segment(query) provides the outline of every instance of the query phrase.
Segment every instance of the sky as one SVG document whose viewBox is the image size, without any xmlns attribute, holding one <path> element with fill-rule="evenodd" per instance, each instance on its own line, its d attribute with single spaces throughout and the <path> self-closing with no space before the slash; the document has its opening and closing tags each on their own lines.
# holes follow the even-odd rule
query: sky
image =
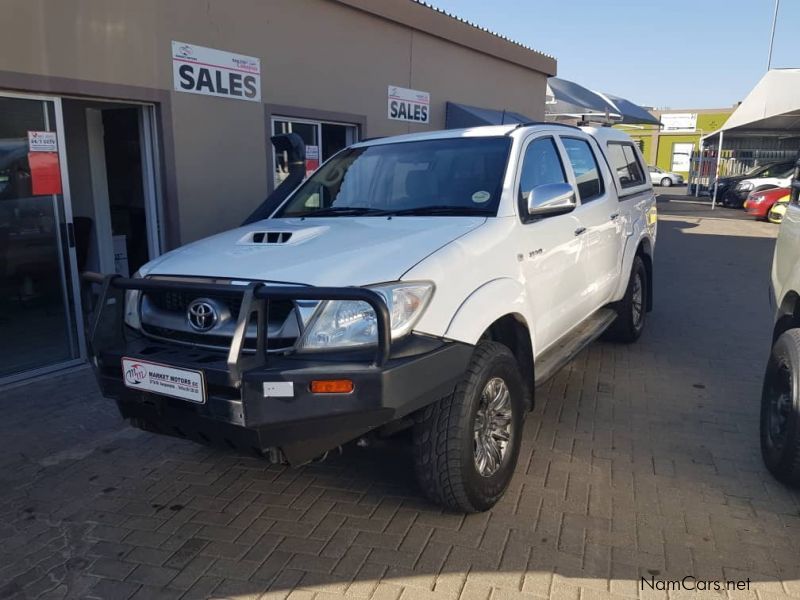
<svg viewBox="0 0 800 600">
<path fill-rule="evenodd" d="M 432 5 L 555 57 L 558 63 L 558 76 L 596 90 L 624 97 L 640 105 L 662 108 L 713 108 L 728 107 L 743 99 L 766 71 L 770 36 L 775 0 L 428 0 Z M 800 22 L 800 0 L 781 0 L 773 50 L 772 67 L 800 67 L 800 45 L 796 30 Z"/>
</svg>

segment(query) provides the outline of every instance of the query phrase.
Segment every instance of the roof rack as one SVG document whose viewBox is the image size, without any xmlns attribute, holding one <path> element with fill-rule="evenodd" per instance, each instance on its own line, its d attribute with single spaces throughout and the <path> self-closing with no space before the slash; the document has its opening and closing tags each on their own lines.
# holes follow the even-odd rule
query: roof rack
<svg viewBox="0 0 800 600">
<path fill-rule="evenodd" d="M 580 130 L 580 128 L 574 125 L 564 123 L 548 121 L 530 121 L 528 122 L 519 123 L 510 131 L 513 131 L 519 128 L 524 127 L 540 125 L 556 126 Z"/>
</svg>

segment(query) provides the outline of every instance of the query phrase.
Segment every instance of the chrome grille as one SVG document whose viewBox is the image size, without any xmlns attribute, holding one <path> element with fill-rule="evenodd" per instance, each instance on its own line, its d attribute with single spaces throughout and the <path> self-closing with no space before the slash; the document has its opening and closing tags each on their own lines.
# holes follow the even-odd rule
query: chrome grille
<svg viewBox="0 0 800 600">
<path fill-rule="evenodd" d="M 166 341 L 182 344 L 227 350 L 230 346 L 234 329 L 238 320 L 241 306 L 241 297 L 214 296 L 176 290 L 165 290 L 143 294 L 140 305 L 140 313 L 143 332 L 147 335 Z M 268 305 L 268 340 L 267 349 L 272 351 L 285 350 L 293 347 L 301 332 L 300 318 L 294 302 L 289 300 L 269 300 Z M 210 300 L 221 309 L 220 321 L 207 332 L 199 332 L 191 328 L 186 317 L 188 306 L 199 297 Z M 256 340 L 257 318 L 255 314 L 251 318 L 245 343 L 245 349 L 252 351 L 256 349 Z"/>
</svg>

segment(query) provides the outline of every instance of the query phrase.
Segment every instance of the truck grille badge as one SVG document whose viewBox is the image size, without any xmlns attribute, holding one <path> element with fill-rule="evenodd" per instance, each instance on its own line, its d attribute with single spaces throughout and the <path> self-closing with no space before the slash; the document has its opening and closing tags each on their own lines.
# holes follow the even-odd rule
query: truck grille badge
<svg viewBox="0 0 800 600">
<path fill-rule="evenodd" d="M 208 331 L 215 326 L 219 318 L 219 313 L 212 300 L 204 298 L 199 298 L 192 301 L 187 308 L 186 317 L 189 324 L 194 330 L 202 332 Z"/>
</svg>

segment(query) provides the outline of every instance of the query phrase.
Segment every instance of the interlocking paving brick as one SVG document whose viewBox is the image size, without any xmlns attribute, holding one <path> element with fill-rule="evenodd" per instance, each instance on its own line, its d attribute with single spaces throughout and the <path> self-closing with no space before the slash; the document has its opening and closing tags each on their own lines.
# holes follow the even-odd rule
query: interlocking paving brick
<svg viewBox="0 0 800 600">
<path fill-rule="evenodd" d="M 538 391 L 534 411 L 528 416 L 517 472 L 505 497 L 491 512 L 464 516 L 444 512 L 428 503 L 417 490 L 407 451 L 402 445 L 349 450 L 298 470 L 252 458 L 140 432 L 123 425 L 112 402 L 100 398 L 90 370 L 82 369 L 0 390 L 0 468 L 5 484 L 0 490 L 0 598 L 242 598 L 454 599 L 544 598 L 586 600 L 611 598 L 668 599 L 666 592 L 641 588 L 640 577 L 752 578 L 750 593 L 731 592 L 730 598 L 800 598 L 800 498 L 770 478 L 760 462 L 757 433 L 761 370 L 770 342 L 770 314 L 765 295 L 775 229 L 730 211 L 711 212 L 699 205 L 660 203 L 660 238 L 656 252 L 655 307 L 641 341 L 631 347 L 596 342 Z M 669 598 L 693 598 L 690 592 L 671 592 Z"/>
</svg>

